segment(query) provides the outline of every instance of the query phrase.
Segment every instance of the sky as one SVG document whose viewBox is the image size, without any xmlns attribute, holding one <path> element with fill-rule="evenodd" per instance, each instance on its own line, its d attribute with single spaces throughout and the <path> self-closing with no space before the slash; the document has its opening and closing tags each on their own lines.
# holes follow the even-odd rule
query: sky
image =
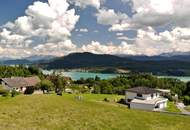
<svg viewBox="0 0 190 130">
<path fill-rule="evenodd" d="M 75 52 L 90 52 L 100 54 L 110 54 L 141 55 L 146 55 L 150 56 L 163 54 L 166 53 L 186 53 L 190 52 L 190 1 L 188 0 L 109 0 L 32 0 L 2 0 L 0 4 L 0 57 L 21 58 L 37 55 L 46 55 L 63 56 Z"/>
</svg>

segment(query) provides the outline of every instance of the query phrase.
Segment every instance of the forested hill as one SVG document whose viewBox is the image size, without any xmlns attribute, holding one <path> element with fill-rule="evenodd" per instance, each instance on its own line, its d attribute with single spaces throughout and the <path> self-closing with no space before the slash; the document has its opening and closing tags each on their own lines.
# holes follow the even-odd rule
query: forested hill
<svg viewBox="0 0 190 130">
<path fill-rule="evenodd" d="M 150 72 L 156 74 L 178 75 L 190 75 L 190 61 L 186 61 L 172 60 L 174 59 L 168 60 L 139 60 L 128 57 L 122 57 L 110 55 L 101 55 L 89 53 L 85 52 L 86 53 L 74 53 L 64 57 L 58 58 L 46 64 L 42 64 L 47 67 L 45 68 L 52 69 L 68 69 L 85 68 L 106 67 L 121 68 L 126 69 L 137 72 Z"/>
<path fill-rule="evenodd" d="M 92 67 L 108 67 L 113 66 L 117 67 L 121 66 L 125 66 L 126 60 L 127 59 L 111 55 L 100 55 L 84 52 L 86 53 L 74 53 L 64 57 L 58 58 L 48 64 L 48 68 L 67 68 L 75 68 Z M 130 61 L 129 58 L 128 61 Z"/>
</svg>

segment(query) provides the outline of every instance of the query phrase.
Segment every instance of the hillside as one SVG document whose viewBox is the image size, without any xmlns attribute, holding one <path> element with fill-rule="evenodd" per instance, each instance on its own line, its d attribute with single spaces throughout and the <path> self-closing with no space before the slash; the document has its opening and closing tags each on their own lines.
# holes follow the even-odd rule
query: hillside
<svg viewBox="0 0 190 130">
<path fill-rule="evenodd" d="M 167 114 L 148 112 L 144 111 L 130 110 L 128 108 L 120 106 L 116 104 L 108 103 L 101 101 L 106 97 L 114 99 L 119 97 L 118 96 L 108 95 L 83 95 L 83 100 L 81 101 L 76 100 L 73 95 L 55 96 L 57 95 L 41 95 L 23 96 L 16 96 L 18 97 L 3 100 L 0 97 L 0 112 L 0 129 L 5 130 L 35 129 L 46 130 L 65 130 L 63 129 L 72 130 L 76 130 L 80 129 L 85 130 L 85 129 L 94 130 L 98 129 L 101 130 L 108 130 L 112 129 L 119 130 L 188 130 L 190 127 L 189 121 L 190 117 L 186 116 L 180 116 Z"/>
<path fill-rule="evenodd" d="M 186 61 L 178 60 L 174 58 L 169 59 L 165 58 L 165 60 L 153 60 L 152 58 L 146 59 L 148 58 L 147 56 L 145 60 L 145 57 L 143 61 L 143 57 L 122 57 L 111 55 L 100 55 L 89 53 L 74 53 L 67 56 L 55 59 L 47 64 L 42 64 L 47 67 L 45 68 L 52 69 L 67 69 L 86 68 L 95 68 L 100 67 L 111 68 L 109 67 L 116 68 L 120 68 L 133 71 L 134 72 L 150 72 L 155 74 L 172 75 L 190 75 L 190 60 L 188 61 L 186 57 Z"/>
</svg>

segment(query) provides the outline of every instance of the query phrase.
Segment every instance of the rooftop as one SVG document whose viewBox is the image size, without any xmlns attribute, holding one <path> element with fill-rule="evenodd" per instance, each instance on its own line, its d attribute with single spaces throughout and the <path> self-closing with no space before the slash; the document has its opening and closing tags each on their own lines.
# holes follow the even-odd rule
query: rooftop
<svg viewBox="0 0 190 130">
<path fill-rule="evenodd" d="M 135 87 L 133 88 L 128 89 L 125 91 L 132 92 L 140 94 L 151 94 L 161 92 L 153 88 L 145 87 Z"/>
<path fill-rule="evenodd" d="M 18 77 L 4 78 L 0 79 L 3 81 L 7 84 L 8 84 L 8 86 L 13 88 L 16 87 L 18 88 L 23 87 L 35 86 L 36 85 L 40 82 L 40 79 L 36 76 L 32 76 L 34 77 Z"/>
</svg>

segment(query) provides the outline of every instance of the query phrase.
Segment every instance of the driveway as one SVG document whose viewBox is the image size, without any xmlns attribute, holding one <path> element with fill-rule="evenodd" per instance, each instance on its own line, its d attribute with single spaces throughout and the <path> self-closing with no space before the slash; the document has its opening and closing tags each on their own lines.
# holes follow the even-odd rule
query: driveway
<svg viewBox="0 0 190 130">
<path fill-rule="evenodd" d="M 182 112 L 182 114 L 190 115 L 190 112 L 189 112 L 183 108 L 186 106 L 182 103 L 177 103 L 177 105 L 176 105 L 178 109 Z"/>
</svg>

